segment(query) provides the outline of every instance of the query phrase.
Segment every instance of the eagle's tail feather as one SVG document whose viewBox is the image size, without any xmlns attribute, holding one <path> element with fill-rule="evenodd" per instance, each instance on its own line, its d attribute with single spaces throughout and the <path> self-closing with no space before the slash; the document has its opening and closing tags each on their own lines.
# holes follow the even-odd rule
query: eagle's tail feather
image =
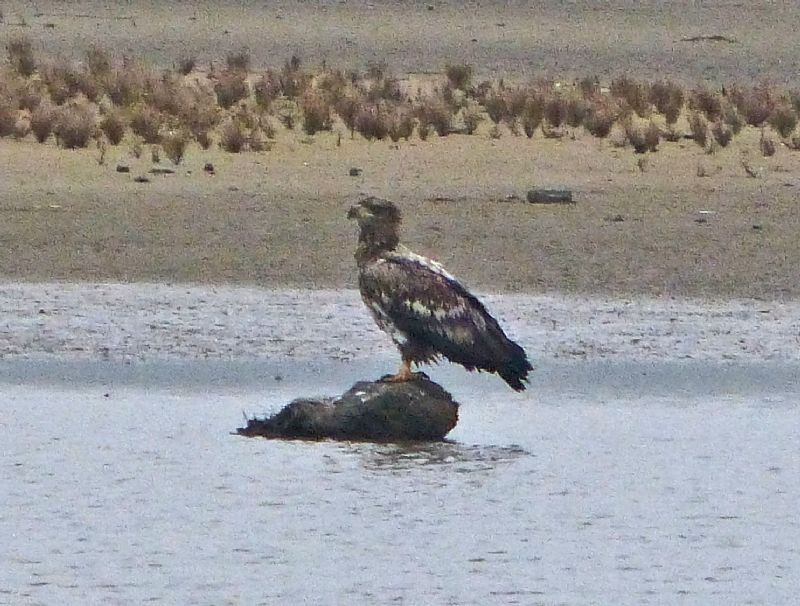
<svg viewBox="0 0 800 606">
<path fill-rule="evenodd" d="M 505 361 L 502 365 L 498 367 L 497 372 L 502 379 L 514 390 L 520 392 L 526 389 L 524 383 L 528 378 L 528 373 L 534 369 L 528 360 L 524 351 L 521 347 L 512 341 L 506 339 L 507 343 L 505 349 Z"/>
</svg>

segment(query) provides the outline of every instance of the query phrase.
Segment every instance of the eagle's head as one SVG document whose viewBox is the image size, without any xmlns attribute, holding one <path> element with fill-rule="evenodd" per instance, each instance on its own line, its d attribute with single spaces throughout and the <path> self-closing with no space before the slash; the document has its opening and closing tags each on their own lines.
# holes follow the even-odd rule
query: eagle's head
<svg viewBox="0 0 800 606">
<path fill-rule="evenodd" d="M 399 209 L 390 201 L 370 196 L 361 200 L 355 205 L 350 208 L 347 215 L 348 219 L 355 219 L 358 223 L 360 230 L 360 249 L 365 257 L 374 255 L 386 250 L 394 249 L 399 241 L 398 229 L 401 221 L 401 215 Z"/>
<path fill-rule="evenodd" d="M 350 208 L 347 215 L 348 219 L 356 219 L 362 230 L 366 227 L 393 226 L 396 228 L 399 225 L 401 218 L 399 209 L 390 201 L 371 196 L 361 200 L 355 205 Z"/>
</svg>

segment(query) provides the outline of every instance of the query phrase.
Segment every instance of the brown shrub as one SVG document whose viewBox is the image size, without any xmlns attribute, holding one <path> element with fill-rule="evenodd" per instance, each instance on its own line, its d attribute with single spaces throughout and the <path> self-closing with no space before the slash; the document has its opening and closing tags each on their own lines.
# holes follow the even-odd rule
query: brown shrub
<svg viewBox="0 0 800 606">
<path fill-rule="evenodd" d="M 179 58 L 177 64 L 177 69 L 180 74 L 184 76 L 188 75 L 195 69 L 196 65 L 196 58 L 193 56 L 184 56 Z"/>
<path fill-rule="evenodd" d="M 94 78 L 107 81 L 111 75 L 113 67 L 112 61 L 110 55 L 107 50 L 97 45 L 91 45 L 85 53 L 85 61 L 87 70 Z"/>
<path fill-rule="evenodd" d="M 613 80 L 611 84 L 610 91 L 613 96 L 621 100 L 640 117 L 645 117 L 649 115 L 651 106 L 648 97 L 648 87 L 626 76 L 622 76 Z"/>
<path fill-rule="evenodd" d="M 688 121 L 693 140 L 701 147 L 705 148 L 708 138 L 708 130 L 707 121 L 702 112 L 694 111 L 689 114 Z"/>
<path fill-rule="evenodd" d="M 651 152 L 656 152 L 661 138 L 661 131 L 657 124 L 651 120 L 648 125 L 644 130 L 644 138 L 647 149 Z"/>
<path fill-rule="evenodd" d="M 762 86 L 749 89 L 734 88 L 730 93 L 730 97 L 747 124 L 754 126 L 760 126 L 766 122 L 774 109 L 775 103 L 769 90 L 766 86 Z"/>
<path fill-rule="evenodd" d="M 568 126 L 575 128 L 581 125 L 587 116 L 589 109 L 589 104 L 584 98 L 574 95 L 569 95 L 566 100 L 565 117 L 565 121 Z"/>
<path fill-rule="evenodd" d="M 715 141 L 722 147 L 725 147 L 729 144 L 733 137 L 733 132 L 730 126 L 721 119 L 717 119 L 711 126 L 710 129 Z"/>
<path fill-rule="evenodd" d="M 413 133 L 415 124 L 415 120 L 411 109 L 402 105 L 397 105 L 392 109 L 389 120 L 388 135 L 393 142 L 397 142 L 402 138 L 408 141 Z"/>
<path fill-rule="evenodd" d="M 56 112 L 50 102 L 46 101 L 39 104 L 37 108 L 31 113 L 31 128 L 37 141 L 42 144 L 48 139 L 54 128 L 56 120 Z"/>
<path fill-rule="evenodd" d="M 544 118 L 550 127 L 559 127 L 564 123 L 566 116 L 566 102 L 563 96 L 559 95 L 555 95 L 547 99 L 544 105 Z"/>
<path fill-rule="evenodd" d="M 160 142 L 160 131 L 164 121 L 163 115 L 156 109 L 147 105 L 143 105 L 136 108 L 131 115 L 130 127 L 134 134 L 139 135 L 146 144 L 156 144 Z"/>
<path fill-rule="evenodd" d="M 499 124 L 507 114 L 507 109 L 505 97 L 495 92 L 491 92 L 484 98 L 484 107 L 491 121 L 495 124 Z"/>
<path fill-rule="evenodd" d="M 708 90 L 707 88 L 702 87 L 694 90 L 691 94 L 689 100 L 689 108 L 703 113 L 708 121 L 715 121 L 720 117 L 722 110 L 721 99 L 719 95 Z"/>
<path fill-rule="evenodd" d="M 189 133 L 185 129 L 169 130 L 161 139 L 161 146 L 168 158 L 176 165 L 180 164 L 183 158 L 190 139 Z"/>
<path fill-rule="evenodd" d="M 740 114 L 735 104 L 727 99 L 722 102 L 722 110 L 721 119 L 731 130 L 733 135 L 739 134 L 745 123 Z"/>
<path fill-rule="evenodd" d="M 520 117 L 524 114 L 526 106 L 530 98 L 539 94 L 534 91 L 523 88 L 514 88 L 505 90 L 504 95 L 505 118 L 507 122 L 511 122 Z"/>
<path fill-rule="evenodd" d="M 270 151 L 272 143 L 266 138 L 262 128 L 255 128 L 251 130 L 248 139 L 248 146 L 250 151 L 257 152 Z"/>
<path fill-rule="evenodd" d="M 429 98 L 422 101 L 416 110 L 417 118 L 420 124 L 426 124 L 433 128 L 440 137 L 448 136 L 452 129 L 452 113 L 450 108 L 445 102 L 440 99 L 434 98 Z"/>
<path fill-rule="evenodd" d="M 104 116 L 101 120 L 99 126 L 101 130 L 112 145 L 118 145 L 123 139 L 125 132 L 126 124 L 121 112 L 115 108 L 111 108 Z"/>
<path fill-rule="evenodd" d="M 228 119 L 222 126 L 220 137 L 220 147 L 224 150 L 231 153 L 240 153 L 244 148 L 247 141 L 247 137 L 243 128 L 239 121 L 235 119 Z"/>
<path fill-rule="evenodd" d="M 60 145 L 65 148 L 70 149 L 85 148 L 95 132 L 95 111 L 91 106 L 80 103 L 74 103 L 61 109 L 58 113 L 54 129 Z"/>
<path fill-rule="evenodd" d="M 593 136 L 599 138 L 606 138 L 610 133 L 617 116 L 613 108 L 608 103 L 595 102 L 589 109 L 583 123 L 584 128 Z"/>
<path fill-rule="evenodd" d="M 331 130 L 332 124 L 330 105 L 323 95 L 315 92 L 309 92 L 304 95 L 301 104 L 303 127 L 304 131 L 309 135 L 313 135 L 320 131 L 324 131 Z"/>
<path fill-rule="evenodd" d="M 478 106 L 471 104 L 464 108 L 463 113 L 463 117 L 466 133 L 470 135 L 474 134 L 483 118 L 483 117 Z"/>
<path fill-rule="evenodd" d="M 247 72 L 249 70 L 251 59 L 249 51 L 242 49 L 241 50 L 227 54 L 226 59 L 226 63 L 228 70 L 233 71 Z"/>
<path fill-rule="evenodd" d="M 354 119 L 354 127 L 362 136 L 368 140 L 376 139 L 381 140 L 388 136 L 389 122 L 385 113 L 379 105 L 375 104 L 369 104 L 360 108 Z"/>
<path fill-rule="evenodd" d="M 684 92 L 681 86 L 671 81 L 661 81 L 651 84 L 649 92 L 648 98 L 658 112 L 667 117 L 667 123 L 672 124 L 676 121 L 684 102 Z"/>
<path fill-rule="evenodd" d="M 256 103 L 259 107 L 265 110 L 269 108 L 274 100 L 281 96 L 281 83 L 279 75 L 271 70 L 267 70 L 254 85 L 253 90 Z"/>
<path fill-rule="evenodd" d="M 16 107 L 6 99 L 0 98 L 0 137 L 5 137 L 13 134 L 16 121 Z"/>
<path fill-rule="evenodd" d="M 787 103 L 783 103 L 776 106 L 773 110 L 768 119 L 770 126 L 783 138 L 787 138 L 793 132 L 797 125 L 798 120 L 797 115 L 791 105 Z"/>
<path fill-rule="evenodd" d="M 541 123 L 543 119 L 545 111 L 545 99 L 543 95 L 535 91 L 531 91 L 527 97 L 521 118 L 523 129 L 528 138 L 532 138 L 534 133 Z"/>
<path fill-rule="evenodd" d="M 357 116 L 364 103 L 361 97 L 349 95 L 345 95 L 335 102 L 335 110 L 346 126 L 350 130 L 352 135 L 355 130 L 355 124 Z"/>
<path fill-rule="evenodd" d="M 28 37 L 24 35 L 16 35 L 11 38 L 7 44 L 6 48 L 10 64 L 17 73 L 24 77 L 28 77 L 32 75 L 36 69 L 36 61 L 34 56 L 32 43 Z"/>
<path fill-rule="evenodd" d="M 119 106 L 128 107 L 132 106 L 143 101 L 148 82 L 151 78 L 147 70 L 139 64 L 126 61 L 119 69 L 114 70 L 109 74 L 108 83 L 106 91 L 113 103 Z"/>
<path fill-rule="evenodd" d="M 629 117 L 623 125 L 626 141 L 631 144 L 636 154 L 642 154 L 649 150 L 649 146 L 646 131 L 630 117 Z"/>
<path fill-rule="evenodd" d="M 280 76 L 281 89 L 285 97 L 292 99 L 301 96 L 311 83 L 311 77 L 301 69 L 301 59 L 294 54 L 283 66 Z"/>
<path fill-rule="evenodd" d="M 465 64 L 447 64 L 445 68 L 445 73 L 451 87 L 459 90 L 466 91 L 470 85 L 473 72 L 472 66 L 464 63 Z"/>
<path fill-rule="evenodd" d="M 591 99 L 600 94 L 600 84 L 599 79 L 596 77 L 585 77 L 580 80 L 578 84 L 578 87 L 584 99 Z"/>
<path fill-rule="evenodd" d="M 238 70 L 233 70 L 229 69 L 220 73 L 214 86 L 214 91 L 217 97 L 217 102 L 219 106 L 228 110 L 231 106 L 248 97 L 250 92 L 248 83 L 246 79 L 246 73 Z"/>
<path fill-rule="evenodd" d="M 773 156 L 776 152 L 776 145 L 773 139 L 770 137 L 765 136 L 764 132 L 762 129 L 759 145 L 760 150 L 763 156 L 768 157 Z"/>
</svg>

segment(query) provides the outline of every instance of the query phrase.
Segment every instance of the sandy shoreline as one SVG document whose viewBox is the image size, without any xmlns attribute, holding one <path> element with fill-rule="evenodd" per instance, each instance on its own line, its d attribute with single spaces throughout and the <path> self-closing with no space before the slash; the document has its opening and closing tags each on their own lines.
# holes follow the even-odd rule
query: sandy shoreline
<svg viewBox="0 0 800 606">
<path fill-rule="evenodd" d="M 389 339 L 374 326 L 356 290 L 303 290 L 189 285 L 66 283 L 0 283 L 0 358 L 8 360 L 47 357 L 141 361 L 164 359 L 304 359 L 355 360 L 395 354 Z M 524 346 L 533 360 L 688 360 L 761 362 L 765 361 L 800 362 L 800 302 L 716 301 L 538 295 L 481 295 L 508 332 Z"/>
</svg>

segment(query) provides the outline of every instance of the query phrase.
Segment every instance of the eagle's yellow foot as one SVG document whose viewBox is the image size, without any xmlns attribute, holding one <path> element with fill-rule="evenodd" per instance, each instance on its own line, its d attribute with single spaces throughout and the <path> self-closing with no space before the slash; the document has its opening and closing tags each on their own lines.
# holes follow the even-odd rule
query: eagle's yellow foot
<svg viewBox="0 0 800 606">
<path fill-rule="evenodd" d="M 411 372 L 410 361 L 403 360 L 397 373 L 393 375 L 387 375 L 381 378 L 381 382 L 388 382 L 392 383 L 397 382 L 404 382 L 413 381 L 415 378 L 415 373 Z"/>
</svg>

